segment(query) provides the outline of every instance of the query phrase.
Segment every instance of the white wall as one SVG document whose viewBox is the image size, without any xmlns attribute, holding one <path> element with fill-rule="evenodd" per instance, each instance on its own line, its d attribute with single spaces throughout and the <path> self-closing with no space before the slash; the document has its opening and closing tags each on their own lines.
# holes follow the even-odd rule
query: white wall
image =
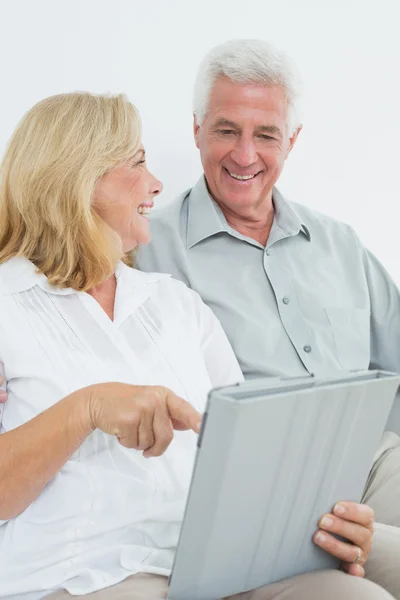
<svg viewBox="0 0 400 600">
<path fill-rule="evenodd" d="M 292 55 L 300 68 L 305 84 L 305 128 L 281 178 L 281 190 L 290 197 L 352 224 L 366 244 L 376 253 L 400 284 L 399 208 L 400 72 L 399 0 L 172 0 L 0 0 L 0 70 L 1 74 L 0 119 L 0 153 L 20 116 L 39 99 L 55 93 L 74 90 L 126 92 L 142 114 L 150 165 L 166 186 L 159 202 L 165 202 L 194 183 L 201 171 L 198 156 L 192 140 L 191 105 L 192 86 L 198 62 L 210 47 L 233 37 L 260 37 L 275 43 Z"/>
</svg>

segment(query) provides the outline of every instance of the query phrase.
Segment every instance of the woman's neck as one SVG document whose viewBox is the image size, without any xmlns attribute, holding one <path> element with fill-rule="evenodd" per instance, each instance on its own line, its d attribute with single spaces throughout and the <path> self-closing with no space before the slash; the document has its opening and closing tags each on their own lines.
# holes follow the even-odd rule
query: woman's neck
<svg viewBox="0 0 400 600">
<path fill-rule="evenodd" d="M 100 305 L 106 313 L 112 322 L 114 319 L 114 306 L 115 302 L 116 288 L 117 284 L 115 274 L 108 279 L 97 286 L 94 287 L 87 291 Z"/>
</svg>

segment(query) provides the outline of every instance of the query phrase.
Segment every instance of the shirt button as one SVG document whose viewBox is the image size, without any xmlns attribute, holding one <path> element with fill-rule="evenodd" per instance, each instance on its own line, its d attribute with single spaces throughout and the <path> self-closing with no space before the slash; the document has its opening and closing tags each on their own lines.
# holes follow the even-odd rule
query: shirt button
<svg viewBox="0 0 400 600">
<path fill-rule="evenodd" d="M 303 348 L 303 349 L 306 353 L 310 353 L 312 349 L 311 346 L 307 345 L 306 344 Z"/>
<path fill-rule="evenodd" d="M 285 305 L 289 304 L 290 301 L 288 297 L 284 297 L 282 300 Z"/>
<path fill-rule="evenodd" d="M 269 256 L 272 254 L 271 251 L 272 250 L 266 250 L 266 255 Z"/>
</svg>

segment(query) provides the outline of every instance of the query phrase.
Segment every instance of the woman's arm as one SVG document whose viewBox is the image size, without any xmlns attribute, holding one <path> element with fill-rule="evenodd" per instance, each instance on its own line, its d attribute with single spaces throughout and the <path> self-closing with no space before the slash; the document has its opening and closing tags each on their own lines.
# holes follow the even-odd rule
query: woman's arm
<svg viewBox="0 0 400 600">
<path fill-rule="evenodd" d="M 70 395 L 25 424 L 9 432 L 0 435 L 0 520 L 8 520 L 18 515 L 37 498 L 45 486 L 79 447 L 93 429 L 88 416 L 87 395 L 81 390 Z"/>
<path fill-rule="evenodd" d="M 93 430 L 97 428 L 110 435 L 115 435 L 123 446 L 143 450 L 146 457 L 159 456 L 166 450 L 173 438 L 173 429 L 192 429 L 197 433 L 200 427 L 201 415 L 188 403 L 166 388 L 155 386 L 139 386 L 112 382 L 97 384 L 76 391 L 25 424 L 0 436 L 0 521 L 12 519 L 28 507 L 40 494 L 46 485 L 62 467 Z"/>
</svg>

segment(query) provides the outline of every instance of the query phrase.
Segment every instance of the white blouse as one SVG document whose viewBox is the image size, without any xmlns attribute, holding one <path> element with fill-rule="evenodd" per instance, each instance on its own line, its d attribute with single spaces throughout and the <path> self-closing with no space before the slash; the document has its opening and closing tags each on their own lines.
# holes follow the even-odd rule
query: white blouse
<svg viewBox="0 0 400 600">
<path fill-rule="evenodd" d="M 51 286 L 44 275 L 37 274 L 34 265 L 25 259 L 14 258 L 0 265 L 0 366 L 5 375 L 9 399 L 3 411 L 1 434 L 26 422 L 75 390 L 97 382 L 115 381 L 143 385 L 164 385 L 187 400 L 200 412 L 204 411 L 208 391 L 213 387 L 236 382 L 243 379 L 238 363 L 217 319 L 196 293 L 167 275 L 142 273 L 120 263 L 116 271 L 117 283 L 114 321 L 110 320 L 97 302 L 89 294 Z M 19 516 L 6 522 L 0 520 L 0 598 L 35 600 L 61 587 L 74 595 L 85 594 L 113 585 L 138 572 L 168 575 L 171 569 L 191 477 L 196 449 L 196 433 L 178 431 L 167 451 L 160 458 L 144 459 L 141 452 L 125 448 L 113 437 L 95 430 L 49 483 L 38 498 Z"/>
</svg>

